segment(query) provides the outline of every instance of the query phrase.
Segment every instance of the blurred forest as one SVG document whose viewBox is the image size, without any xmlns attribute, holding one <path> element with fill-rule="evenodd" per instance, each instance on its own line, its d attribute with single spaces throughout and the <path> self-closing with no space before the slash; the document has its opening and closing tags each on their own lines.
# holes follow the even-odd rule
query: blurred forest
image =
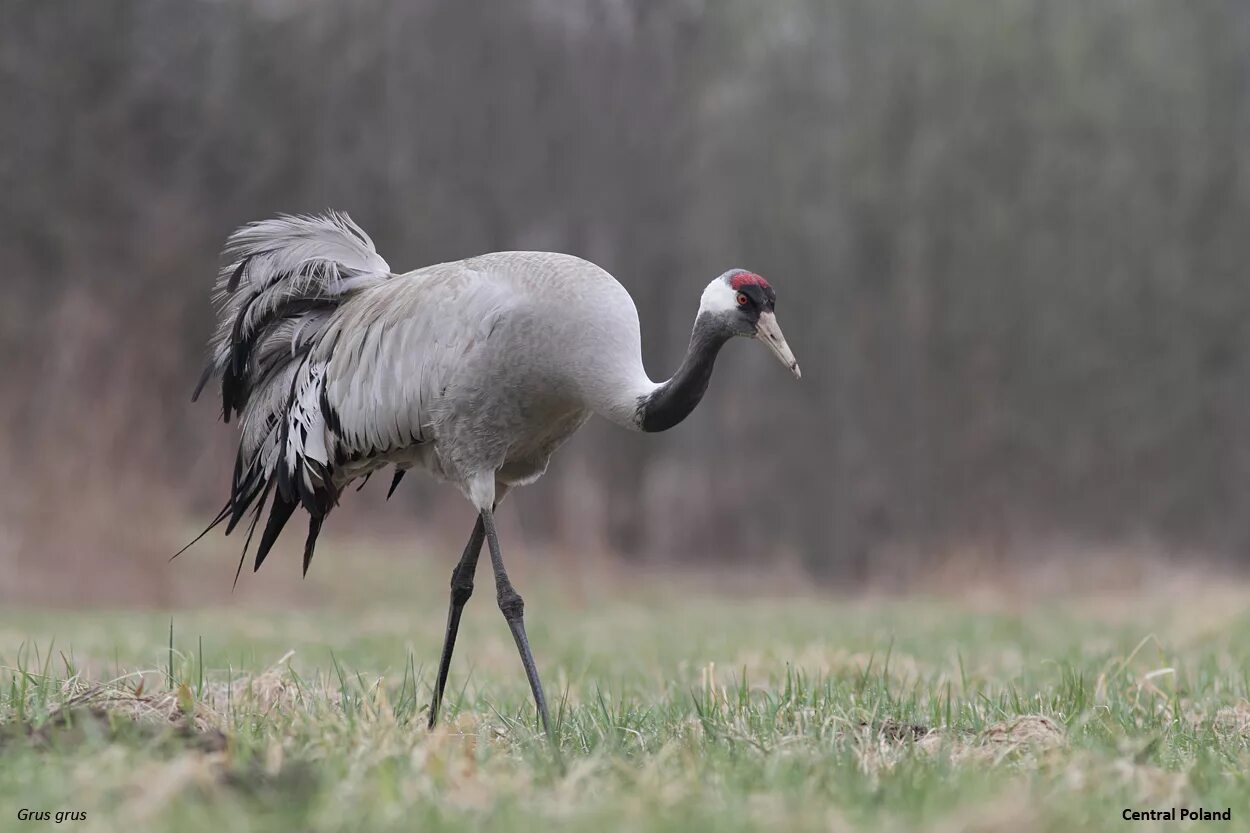
<svg viewBox="0 0 1250 833">
<path fill-rule="evenodd" d="M 779 291 L 778 315 L 805 373 L 798 384 L 756 345 L 730 345 L 706 400 L 687 422 L 663 436 L 635 436 L 594 421 L 558 456 L 546 478 L 508 501 L 530 539 L 655 563 L 801 564 L 830 582 L 889 581 L 970 552 L 992 570 L 1037 558 L 1056 540 L 1104 550 L 1149 546 L 1237 563 L 1250 548 L 1250 5 L 1236 0 L 930 0 L 606 0 L 487 3 L 458 0 L 6 0 L 0 7 L 0 351 L 0 464 L 0 584 L 37 572 L 159 563 L 225 500 L 235 429 L 216 425 L 213 403 L 189 403 L 212 321 L 208 295 L 225 235 L 248 219 L 334 207 L 351 212 L 397 271 L 499 249 L 557 249 L 590 258 L 617 276 L 638 302 L 650 375 L 667 378 L 684 350 L 702 286 L 726 268 L 740 265 L 767 275 Z M 360 507 L 335 518 L 332 533 L 357 533 L 377 518 L 462 539 L 471 514 L 454 490 L 409 479 L 388 507 L 377 484 L 344 500 Z"/>
</svg>

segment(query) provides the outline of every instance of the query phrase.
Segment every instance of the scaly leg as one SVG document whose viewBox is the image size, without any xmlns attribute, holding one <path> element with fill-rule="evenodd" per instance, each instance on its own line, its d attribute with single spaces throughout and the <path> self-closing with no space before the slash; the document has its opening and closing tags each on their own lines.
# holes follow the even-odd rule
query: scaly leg
<svg viewBox="0 0 1250 833">
<path fill-rule="evenodd" d="M 446 633 L 441 655 L 436 685 L 429 712 L 428 727 L 432 729 L 436 723 L 443 697 L 462 612 L 465 604 L 471 596 L 474 586 L 474 576 L 482 544 L 485 536 L 483 520 L 480 514 L 459 562 L 452 574 L 450 604 Z"/>
<path fill-rule="evenodd" d="M 510 627 L 522 661 L 545 732 L 551 738 L 551 727 L 545 698 L 523 623 L 524 601 L 511 584 L 503 564 L 492 511 L 483 508 L 480 516 L 485 529 L 485 535 L 490 551 L 496 584 L 498 605 Z"/>
</svg>

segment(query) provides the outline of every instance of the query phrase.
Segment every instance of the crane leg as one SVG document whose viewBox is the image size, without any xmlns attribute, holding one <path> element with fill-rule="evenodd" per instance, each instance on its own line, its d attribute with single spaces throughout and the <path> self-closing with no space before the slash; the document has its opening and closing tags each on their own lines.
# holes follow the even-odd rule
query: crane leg
<svg viewBox="0 0 1250 833">
<path fill-rule="evenodd" d="M 498 605 L 510 628 L 518 649 L 544 730 L 550 739 L 552 734 L 546 701 L 523 623 L 524 601 L 512 585 L 504 567 L 501 555 L 492 511 L 483 508 L 480 515 L 485 529 L 486 539 L 489 547 L 496 583 Z"/>
<path fill-rule="evenodd" d="M 447 627 L 440 660 L 435 690 L 429 711 L 428 727 L 432 729 L 437 721 L 463 609 L 474 589 L 474 575 L 485 534 L 483 518 L 479 515 L 459 562 L 453 572 L 451 579 L 451 593 Z"/>
</svg>

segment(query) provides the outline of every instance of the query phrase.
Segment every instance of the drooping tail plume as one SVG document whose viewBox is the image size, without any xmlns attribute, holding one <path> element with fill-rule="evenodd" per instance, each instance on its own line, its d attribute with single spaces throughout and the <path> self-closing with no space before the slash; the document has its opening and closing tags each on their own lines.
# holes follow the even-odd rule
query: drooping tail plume
<svg viewBox="0 0 1250 833">
<path fill-rule="evenodd" d="M 228 535 L 252 507 L 249 541 L 270 492 L 274 493 L 271 512 L 255 560 L 258 569 L 296 506 L 302 501 L 312 516 L 305 552 L 305 571 L 322 521 L 332 504 L 333 493 L 304 501 L 289 488 L 274 488 L 282 461 L 296 376 L 305 356 L 319 342 L 336 308 L 349 296 L 391 278 L 390 268 L 366 233 L 344 213 L 330 212 L 323 216 L 283 216 L 246 225 L 229 236 L 225 252 L 227 261 L 216 281 L 214 297 L 219 322 L 209 344 L 210 358 L 192 397 L 196 400 L 210 380 L 220 377 L 223 420 L 239 419 L 241 436 L 229 501 L 208 529 L 226 520 Z"/>
</svg>

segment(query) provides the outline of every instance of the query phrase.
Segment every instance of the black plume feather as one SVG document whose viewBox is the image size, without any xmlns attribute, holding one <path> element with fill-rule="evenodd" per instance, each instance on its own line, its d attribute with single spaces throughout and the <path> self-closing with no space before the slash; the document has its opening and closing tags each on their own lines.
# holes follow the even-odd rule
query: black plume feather
<svg viewBox="0 0 1250 833">
<path fill-rule="evenodd" d="M 396 467 L 394 475 L 385 499 L 389 500 L 408 470 Z"/>
<path fill-rule="evenodd" d="M 310 519 L 309 530 L 305 545 L 303 560 L 303 575 L 306 577 L 314 552 L 315 544 L 321 528 L 324 517 L 312 516 Z"/>
<path fill-rule="evenodd" d="M 284 500 L 280 494 L 275 494 L 272 504 L 270 514 L 257 551 L 254 566 L 254 572 L 259 569 L 298 504 Z"/>
</svg>

